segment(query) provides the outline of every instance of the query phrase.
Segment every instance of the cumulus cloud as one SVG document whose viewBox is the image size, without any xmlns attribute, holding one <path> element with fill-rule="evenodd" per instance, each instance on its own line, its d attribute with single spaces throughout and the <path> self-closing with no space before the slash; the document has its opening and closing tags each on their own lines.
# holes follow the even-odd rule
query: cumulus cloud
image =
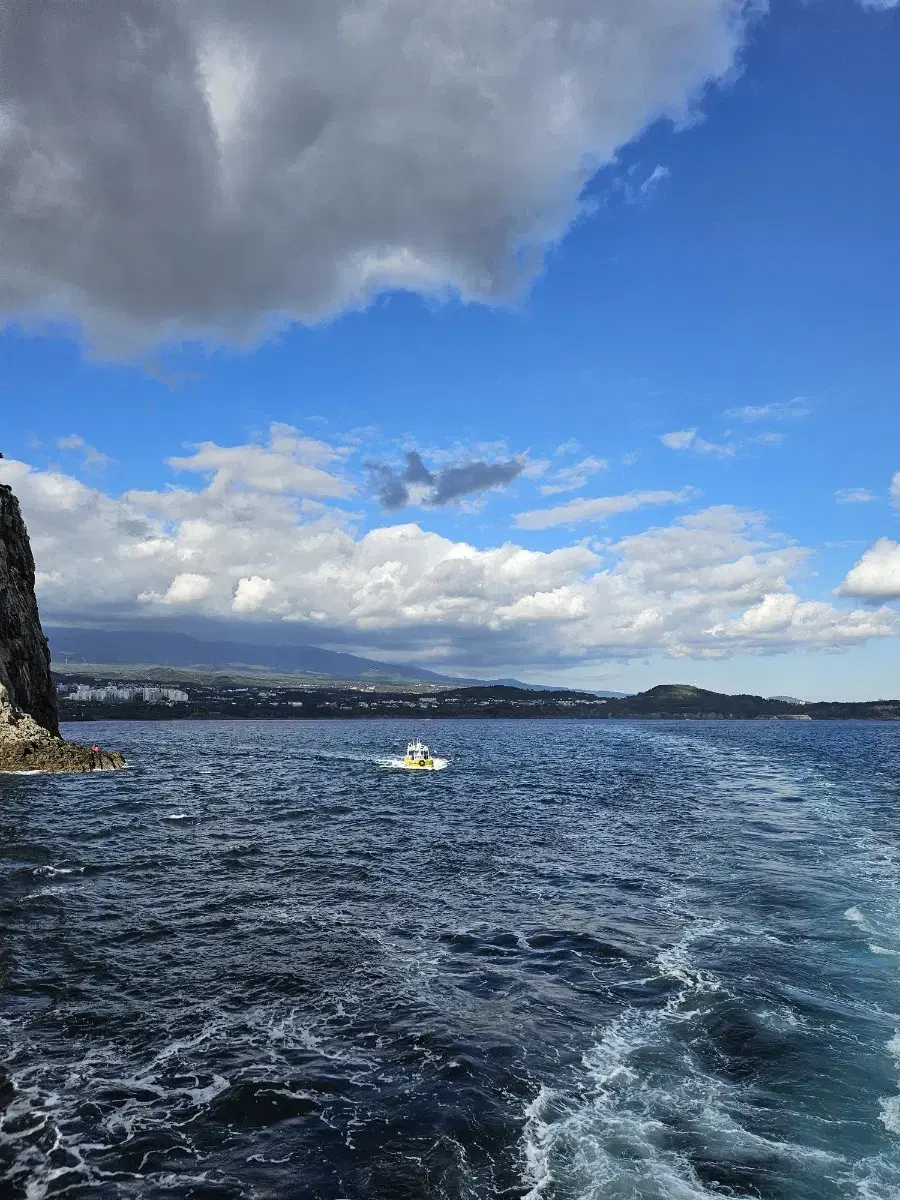
<svg viewBox="0 0 900 1200">
<path fill-rule="evenodd" d="M 888 538 L 882 538 L 868 549 L 848 573 L 838 591 L 842 595 L 870 600 L 888 600 L 900 598 L 900 544 Z"/>
<path fill-rule="evenodd" d="M 208 576 L 186 572 L 177 574 L 163 594 L 149 590 L 140 594 L 138 599 L 147 602 L 158 602 L 163 605 L 185 607 L 189 608 L 205 598 L 210 593 L 211 581 Z"/>
<path fill-rule="evenodd" d="M 845 488 L 834 491 L 834 498 L 839 503 L 852 503 L 852 504 L 873 502 L 876 498 L 874 494 L 869 488 Z"/>
<path fill-rule="evenodd" d="M 19 494 L 33 540 L 43 615 L 48 622 L 134 623 L 147 618 L 178 623 L 202 618 L 225 622 L 277 622 L 286 639 L 378 651 L 383 655 L 425 655 L 433 665 L 522 669 L 660 654 L 705 658 L 738 654 L 833 649 L 897 633 L 897 616 L 887 608 L 855 610 L 798 598 L 790 580 L 803 571 L 808 552 L 771 532 L 760 517 L 723 505 L 626 537 L 599 552 L 581 543 L 538 552 L 510 543 L 483 549 L 434 534 L 411 522 L 358 533 L 345 511 L 296 493 L 292 480 L 278 493 L 256 474 L 235 474 L 224 481 L 214 473 L 194 486 L 111 495 L 57 471 L 41 471 L 14 460 L 1 460 L 0 477 Z"/>
<path fill-rule="evenodd" d="M 353 489 L 350 483 L 325 467 L 343 459 L 343 452 L 323 442 L 304 437 L 293 427 L 279 423 L 272 423 L 265 444 L 248 444 L 229 447 L 207 442 L 194 446 L 192 454 L 167 458 L 168 465 L 179 471 L 204 474 L 210 478 L 210 491 L 215 494 L 239 488 L 245 488 L 279 494 L 288 492 L 313 497 L 347 497 Z"/>
<path fill-rule="evenodd" d="M 249 577 L 243 577 L 238 580 L 232 603 L 233 612 L 240 615 L 284 611 L 284 604 L 273 604 L 277 597 L 278 589 L 276 583 L 271 579 L 254 575 Z"/>
<path fill-rule="evenodd" d="M 698 436 L 698 432 L 695 428 L 667 433 L 660 436 L 660 440 L 667 448 L 677 451 L 688 451 L 705 455 L 713 455 L 721 457 L 732 457 L 736 451 L 734 445 L 729 443 L 723 444 L 712 443 Z"/>
<path fill-rule="evenodd" d="M 836 620 L 833 605 L 818 601 L 804 601 L 792 593 L 774 593 L 766 595 L 737 618 L 713 627 L 710 631 L 712 638 L 733 639 L 762 650 L 771 644 L 783 646 L 786 642 L 797 648 L 810 647 L 838 650 L 844 644 L 854 644 L 892 632 L 900 632 L 900 625 L 895 617 L 884 610 L 876 611 L 858 610 L 844 613 Z"/>
<path fill-rule="evenodd" d="M 741 0 L 321 0 L 261 4 L 258 0 L 82 0 L 60 3 L 6 0 L 0 44 L 0 243 L 0 310 L 10 317 L 80 321 L 104 348 L 117 352 L 180 336 L 251 338 L 290 319 L 316 320 L 365 303 L 380 290 L 400 289 L 493 302 L 511 297 L 539 270 L 542 248 L 566 232 L 587 178 L 657 117 L 681 119 L 695 107 L 706 85 L 727 75 L 734 63 L 749 6 Z"/>
<path fill-rule="evenodd" d="M 548 495 L 577 490 L 585 486 L 593 475 L 609 468 L 608 460 L 594 457 L 585 457 L 578 462 L 558 470 L 547 483 L 541 486 L 541 492 Z"/>
<path fill-rule="evenodd" d="M 517 458 L 499 462 L 471 461 L 445 467 L 435 472 L 430 471 L 417 451 L 409 451 L 404 454 L 405 466 L 399 471 L 386 464 L 368 463 L 376 497 L 383 508 L 394 511 L 416 502 L 428 507 L 442 506 L 464 497 L 507 485 L 523 473 L 526 466 L 525 459 Z"/>
</svg>

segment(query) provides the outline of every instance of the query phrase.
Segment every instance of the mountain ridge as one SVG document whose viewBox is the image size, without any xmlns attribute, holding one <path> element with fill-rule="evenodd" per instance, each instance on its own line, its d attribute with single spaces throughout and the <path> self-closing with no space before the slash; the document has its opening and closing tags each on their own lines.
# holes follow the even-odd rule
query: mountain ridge
<svg viewBox="0 0 900 1200">
<path fill-rule="evenodd" d="M 46 630 L 55 668 L 70 670 L 80 664 L 94 668 L 105 666 L 114 667 L 196 669 L 234 672 L 246 674 L 256 671 L 365 683 L 386 684 L 407 682 L 422 685 L 433 684 L 447 687 L 504 685 L 531 691 L 566 690 L 512 679 L 485 680 L 447 675 L 418 666 L 385 662 L 343 652 L 312 646 L 269 645 L 205 639 L 174 631 L 144 630 L 105 630 L 64 626 L 48 626 Z M 623 693 L 598 693 L 618 697 Z"/>
</svg>

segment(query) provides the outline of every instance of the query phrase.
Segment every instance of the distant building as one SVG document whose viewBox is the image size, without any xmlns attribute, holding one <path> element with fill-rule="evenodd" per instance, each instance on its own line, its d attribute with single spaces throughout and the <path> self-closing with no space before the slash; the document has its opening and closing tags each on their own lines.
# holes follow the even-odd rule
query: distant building
<svg viewBox="0 0 900 1200">
<path fill-rule="evenodd" d="M 187 693 L 179 689 L 151 687 L 128 687 L 112 685 L 100 687 L 93 687 L 83 684 L 78 684 L 68 698 L 73 701 L 81 703 L 94 703 L 121 704 L 139 702 L 151 704 L 167 704 L 186 703 L 189 698 Z"/>
</svg>

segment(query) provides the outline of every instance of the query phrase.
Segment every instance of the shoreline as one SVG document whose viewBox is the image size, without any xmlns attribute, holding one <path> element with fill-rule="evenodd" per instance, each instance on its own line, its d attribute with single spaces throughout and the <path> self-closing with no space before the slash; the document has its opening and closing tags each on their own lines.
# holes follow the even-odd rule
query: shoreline
<svg viewBox="0 0 900 1200">
<path fill-rule="evenodd" d="M 495 721 L 566 721 L 602 723 L 617 722 L 657 723 L 663 721 L 690 722 L 788 723 L 793 724 L 832 723 L 900 724 L 900 719 L 874 716 L 787 716 L 683 715 L 676 714 L 636 715 L 522 714 L 427 714 L 388 713 L 330 714 L 317 712 L 308 716 L 296 715 L 254 715 L 196 714 L 181 716 L 167 713 L 156 715 L 119 717 L 112 715 L 77 717 L 61 716 L 61 724 L 82 725 L 113 722 L 118 723 L 149 724 L 165 722 L 188 723 L 202 721 L 217 721 L 233 723 L 265 722 L 270 723 L 326 721 L 368 721 L 446 722 L 470 720 Z"/>
</svg>

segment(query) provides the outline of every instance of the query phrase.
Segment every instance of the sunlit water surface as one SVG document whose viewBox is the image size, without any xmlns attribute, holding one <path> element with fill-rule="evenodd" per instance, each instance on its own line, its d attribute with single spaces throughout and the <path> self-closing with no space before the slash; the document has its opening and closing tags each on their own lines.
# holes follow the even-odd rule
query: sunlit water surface
<svg viewBox="0 0 900 1200">
<path fill-rule="evenodd" d="M 0 965 L 0 1193 L 14 1197 L 152 1197 L 416 1200 L 507 1197 L 534 1200 L 682 1200 L 718 1196 L 797 1200 L 892 1200 L 900 1194 L 900 727 L 850 723 L 304 722 L 92 725 L 91 736 L 129 754 L 128 771 L 85 778 L 0 777 L 2 961 Z M 390 761 L 420 732 L 449 763 L 440 773 L 400 772 Z"/>
</svg>

